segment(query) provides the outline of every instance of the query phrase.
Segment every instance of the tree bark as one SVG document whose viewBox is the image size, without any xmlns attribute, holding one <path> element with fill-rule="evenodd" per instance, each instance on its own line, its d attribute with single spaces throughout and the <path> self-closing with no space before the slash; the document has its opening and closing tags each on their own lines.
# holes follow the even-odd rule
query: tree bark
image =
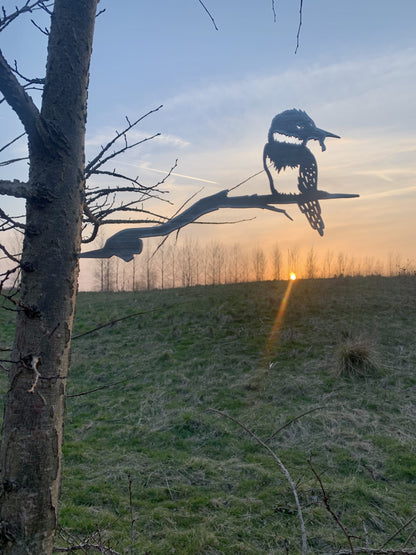
<svg viewBox="0 0 416 555">
<path fill-rule="evenodd" d="M 66 380 L 78 274 L 77 258 L 80 249 L 82 208 L 84 200 L 84 145 L 88 78 L 97 0 L 56 0 L 50 28 L 46 77 L 41 110 L 33 124 L 24 122 L 18 106 L 13 106 L 28 131 L 30 164 L 29 185 L 30 192 L 27 202 L 27 227 L 22 256 L 22 282 L 8 391 L 5 405 L 1 449 L 0 521 L 1 525 L 0 552 L 7 554 L 51 554 L 58 515 L 58 502 L 61 479 L 63 427 Z"/>
</svg>

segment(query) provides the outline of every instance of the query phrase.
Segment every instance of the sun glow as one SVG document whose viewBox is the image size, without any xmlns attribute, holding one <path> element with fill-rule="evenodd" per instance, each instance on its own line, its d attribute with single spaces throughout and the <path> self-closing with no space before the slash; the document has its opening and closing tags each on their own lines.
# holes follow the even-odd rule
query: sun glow
<svg viewBox="0 0 416 555">
<path fill-rule="evenodd" d="M 296 275 L 293 271 L 291 274 L 290 272 L 290 280 L 292 280 L 292 281 L 296 280 Z"/>
</svg>

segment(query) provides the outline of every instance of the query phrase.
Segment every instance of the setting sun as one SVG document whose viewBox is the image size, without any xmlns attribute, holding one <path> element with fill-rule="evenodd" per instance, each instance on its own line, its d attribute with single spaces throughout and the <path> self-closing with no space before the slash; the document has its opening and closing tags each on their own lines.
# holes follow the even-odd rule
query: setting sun
<svg viewBox="0 0 416 555">
<path fill-rule="evenodd" d="M 296 281 L 296 274 L 292 272 L 291 274 L 290 272 L 290 280 L 294 281 L 295 279 Z"/>
</svg>

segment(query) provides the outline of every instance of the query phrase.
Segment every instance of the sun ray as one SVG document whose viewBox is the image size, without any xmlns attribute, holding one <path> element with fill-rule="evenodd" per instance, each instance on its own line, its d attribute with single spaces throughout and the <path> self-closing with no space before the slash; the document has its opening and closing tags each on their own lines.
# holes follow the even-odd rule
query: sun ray
<svg viewBox="0 0 416 555">
<path fill-rule="evenodd" d="M 282 326 L 284 315 L 286 311 L 293 286 L 296 279 L 296 274 L 293 272 L 291 272 L 289 278 L 286 290 L 282 299 L 275 319 L 269 335 L 265 346 L 263 355 L 263 359 L 265 363 L 269 362 L 271 350 L 275 344 Z"/>
</svg>

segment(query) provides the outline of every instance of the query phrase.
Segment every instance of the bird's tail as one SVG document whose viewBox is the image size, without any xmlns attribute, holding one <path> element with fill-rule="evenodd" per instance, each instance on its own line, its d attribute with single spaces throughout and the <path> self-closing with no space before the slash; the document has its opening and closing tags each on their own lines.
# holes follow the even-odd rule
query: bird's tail
<svg viewBox="0 0 416 555">
<path fill-rule="evenodd" d="M 316 200 L 310 200 L 298 203 L 299 208 L 301 212 L 305 215 L 310 225 L 314 230 L 318 231 L 319 235 L 323 236 L 325 226 L 323 220 L 321 216 L 321 208 L 319 202 Z"/>
</svg>

